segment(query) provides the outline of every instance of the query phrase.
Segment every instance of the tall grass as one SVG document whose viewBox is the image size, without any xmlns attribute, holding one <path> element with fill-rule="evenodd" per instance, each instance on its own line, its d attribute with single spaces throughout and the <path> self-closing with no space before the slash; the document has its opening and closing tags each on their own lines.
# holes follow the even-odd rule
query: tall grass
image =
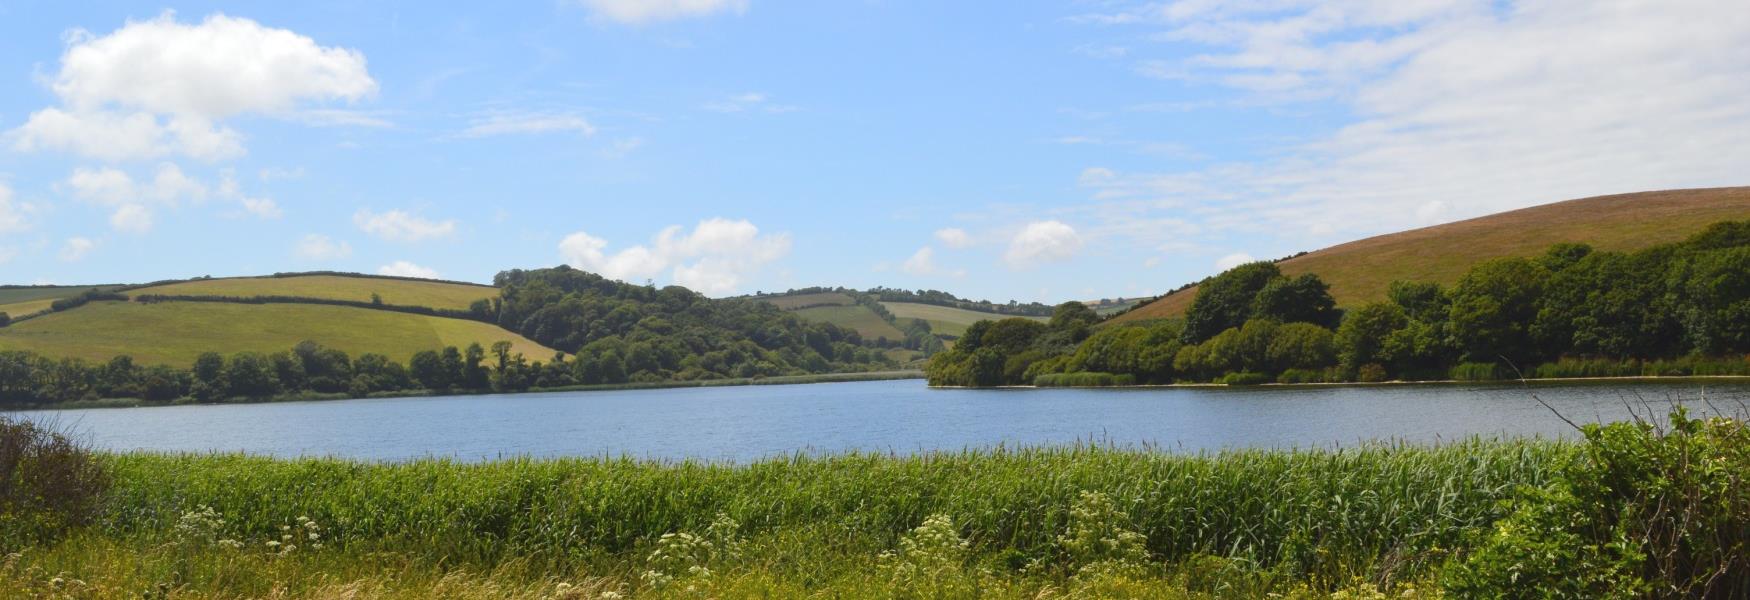
<svg viewBox="0 0 1750 600">
<path fill-rule="evenodd" d="M 1338 578 L 1369 571 L 1386 559 L 1414 563 L 1461 542 L 1462 532 L 1497 519 L 1499 502 L 1518 485 L 1542 485 L 1573 450 L 1557 443 L 1466 442 L 1437 448 L 1385 445 L 1330 452 L 1235 451 L 1217 455 L 1187 456 L 1094 447 L 977 451 L 899 457 L 871 454 L 773 459 L 745 465 L 645 462 L 626 459 L 509 460 L 478 465 L 431 459 L 398 464 L 369 464 L 327 459 L 279 460 L 229 455 L 120 455 L 108 457 L 117 480 L 103 528 L 123 539 L 169 529 L 182 514 L 204 505 L 225 514 L 239 536 L 264 535 L 302 515 L 324 524 L 334 544 L 356 550 L 401 552 L 432 559 L 489 566 L 510 557 L 556 565 L 632 550 L 669 532 L 704 530 L 719 513 L 735 519 L 749 532 L 818 532 L 822 543 L 879 551 L 933 514 L 951 515 L 979 553 L 1011 555 L 1015 561 L 1048 560 L 1079 493 L 1096 491 L 1111 498 L 1146 538 L 1149 551 L 1170 561 L 1208 553 L 1317 578 Z"/>
<path fill-rule="evenodd" d="M 1111 387 L 1136 385 L 1136 377 L 1131 374 L 1115 374 L 1100 372 L 1076 372 L 1072 373 L 1049 373 L 1037 375 L 1033 381 L 1033 385 L 1041 387 Z"/>
</svg>

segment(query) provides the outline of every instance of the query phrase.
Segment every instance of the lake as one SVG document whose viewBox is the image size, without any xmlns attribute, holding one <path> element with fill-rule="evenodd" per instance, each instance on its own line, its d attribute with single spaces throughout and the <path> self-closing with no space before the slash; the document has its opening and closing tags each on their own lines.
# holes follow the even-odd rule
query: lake
<svg viewBox="0 0 1750 600">
<path fill-rule="evenodd" d="M 902 453 L 1011 445 L 1071 444 L 1085 441 L 1186 452 L 1239 448 L 1324 448 L 1384 440 L 1430 443 L 1479 436 L 1573 436 L 1572 428 L 1531 397 L 1532 392 L 1574 421 L 1621 420 L 1634 410 L 1662 416 L 1673 399 L 1704 409 L 1702 392 L 1716 409 L 1736 413 L 1750 397 L 1750 382 L 1575 383 L 1519 385 L 1406 385 L 1299 387 L 1103 389 L 929 389 L 919 380 L 386 399 L 23 412 L 11 414 L 54 423 L 107 450 L 237 451 L 278 456 L 330 456 L 374 460 L 446 457 L 469 461 L 512 456 L 631 456 L 641 458 L 747 461 L 798 452 L 827 453 L 854 450 Z"/>
</svg>

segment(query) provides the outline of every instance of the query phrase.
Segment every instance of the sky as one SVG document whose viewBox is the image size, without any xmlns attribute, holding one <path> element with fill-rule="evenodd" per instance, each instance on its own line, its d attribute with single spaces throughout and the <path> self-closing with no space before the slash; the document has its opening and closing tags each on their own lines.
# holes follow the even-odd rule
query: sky
<svg viewBox="0 0 1750 600">
<path fill-rule="evenodd" d="M 569 265 L 635 283 L 681 284 L 715 297 L 820 285 L 947 290 L 972 299 L 1048 301 L 1153 295 L 1249 260 L 1275 258 L 1359 238 L 1571 198 L 1642 190 L 1750 184 L 1750 15 L 1741 0 L 1474 2 L 1451 0 L 1027 1 L 565 0 L 487 5 L 415 2 L 77 3 L 0 1 L 0 283 L 102 283 L 332 269 L 484 282 L 503 269 Z"/>
</svg>

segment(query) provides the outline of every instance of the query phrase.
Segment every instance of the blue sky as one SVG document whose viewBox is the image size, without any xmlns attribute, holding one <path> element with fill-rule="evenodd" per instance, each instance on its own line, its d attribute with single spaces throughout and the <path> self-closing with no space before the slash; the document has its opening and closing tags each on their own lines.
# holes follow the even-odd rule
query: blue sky
<svg viewBox="0 0 1750 600">
<path fill-rule="evenodd" d="M 816 285 L 931 287 L 983 299 L 1055 300 L 1155 294 L 1252 257 L 1271 258 L 1391 231 L 1596 193 L 1750 184 L 1750 12 L 1727 0 L 1646 3 L 1401 1 L 1311 2 L 806 2 L 766 0 L 567 0 L 489 7 L 407 3 L 0 3 L 0 237 L 0 283 L 85 283 L 329 269 L 487 281 L 499 269 L 569 264 L 635 282 L 680 283 L 716 296 Z"/>
</svg>

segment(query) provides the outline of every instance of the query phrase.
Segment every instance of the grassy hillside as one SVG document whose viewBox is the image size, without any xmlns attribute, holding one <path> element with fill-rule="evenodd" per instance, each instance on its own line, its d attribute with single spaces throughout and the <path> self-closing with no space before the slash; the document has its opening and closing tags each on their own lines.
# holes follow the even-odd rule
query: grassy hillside
<svg viewBox="0 0 1750 600">
<path fill-rule="evenodd" d="M 848 306 L 855 303 L 854 299 L 844 293 L 834 292 L 821 292 L 768 297 L 761 299 L 783 310 L 790 311 L 808 307 L 825 306 Z"/>
<path fill-rule="evenodd" d="M 192 295 L 233 296 L 241 297 L 264 296 L 292 296 L 368 302 L 377 293 L 385 304 L 464 310 L 475 300 L 497 297 L 498 293 L 494 287 L 458 283 L 371 277 L 320 275 L 208 279 L 182 282 L 133 290 L 130 294 Z"/>
<path fill-rule="evenodd" d="M 54 300 L 76 295 L 92 289 L 106 291 L 122 286 L 116 285 L 88 285 L 86 286 L 34 286 L 0 287 L 0 313 L 6 313 L 15 318 L 47 310 Z"/>
<path fill-rule="evenodd" d="M 884 306 L 898 319 L 919 319 L 929 322 L 933 333 L 957 337 L 963 334 L 968 326 L 980 320 L 1000 320 L 1008 316 L 997 314 L 929 304 L 897 302 L 883 302 Z M 1025 317 L 1041 321 L 1048 321 L 1043 317 Z"/>
<path fill-rule="evenodd" d="M 126 302 L 99 302 L 0 328 L 0 349 L 29 350 L 53 357 L 76 357 L 99 362 L 121 354 L 131 355 L 137 363 L 188 366 L 201 352 L 212 351 L 228 354 L 245 351 L 281 352 L 306 339 L 356 355 L 372 351 L 404 363 L 416 352 L 450 346 L 464 347 L 473 341 L 489 347 L 495 341 L 510 340 L 514 350 L 536 360 L 549 360 L 554 351 L 494 325 L 466 320 L 339 306 L 292 304 L 263 305 L 195 302 L 140 303 Z"/>
<path fill-rule="evenodd" d="M 1682 240 L 1715 221 L 1750 219 L 1750 187 L 1647 192 L 1577 199 L 1355 241 L 1316 251 L 1278 264 L 1286 275 L 1313 273 L 1326 280 L 1339 306 L 1351 306 L 1384 298 L 1389 282 L 1396 280 L 1419 280 L 1451 284 L 1476 262 L 1499 257 L 1534 255 L 1559 242 L 1585 242 L 1600 250 L 1623 251 Z M 1114 323 L 1181 316 L 1189 306 L 1198 288 L 1190 287 L 1113 319 Z"/>
<path fill-rule="evenodd" d="M 867 307 L 855 304 L 842 306 L 818 306 L 788 311 L 806 320 L 824 322 L 855 330 L 866 340 L 885 338 L 889 340 L 902 340 L 906 337 L 900 330 Z"/>
</svg>

